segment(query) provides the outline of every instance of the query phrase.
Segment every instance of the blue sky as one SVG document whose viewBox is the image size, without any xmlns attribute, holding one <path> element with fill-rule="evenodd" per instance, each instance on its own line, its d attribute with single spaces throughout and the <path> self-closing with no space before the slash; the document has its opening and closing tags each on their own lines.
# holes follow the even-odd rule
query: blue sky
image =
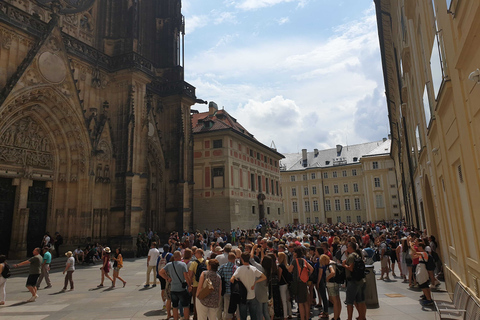
<svg viewBox="0 0 480 320">
<path fill-rule="evenodd" d="M 309 151 L 333 147 L 337 144 L 345 145 L 380 140 L 388 134 L 388 122 L 374 6 L 372 0 L 348 0 L 342 1 L 306 0 L 184 0 L 182 10 L 186 20 L 185 55 L 185 80 L 197 88 L 197 97 L 209 101 L 213 101 L 224 108 L 261 142 L 270 147 L 273 140 L 280 153 L 295 153 L 306 147 Z M 204 104 L 191 107 L 202 112 L 208 109 Z"/>
</svg>

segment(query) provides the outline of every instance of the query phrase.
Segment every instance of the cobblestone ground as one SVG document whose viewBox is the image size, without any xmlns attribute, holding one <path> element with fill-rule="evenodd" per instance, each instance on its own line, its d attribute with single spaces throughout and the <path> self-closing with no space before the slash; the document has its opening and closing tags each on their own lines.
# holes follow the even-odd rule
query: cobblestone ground
<svg viewBox="0 0 480 320">
<path fill-rule="evenodd" d="M 113 289 L 107 288 L 111 283 L 106 279 L 104 288 L 96 288 L 100 281 L 100 273 L 99 266 L 78 266 L 73 276 L 75 284 L 75 290 L 61 293 L 64 277 L 61 271 L 52 271 L 51 278 L 53 287 L 49 289 L 41 289 L 38 293 L 39 297 L 36 302 L 29 303 L 25 301 L 31 296 L 25 287 L 26 275 L 12 277 L 6 282 L 7 297 L 5 306 L 0 306 L 0 320 L 80 319 L 84 320 L 93 319 L 167 319 L 166 314 L 162 309 L 162 305 L 159 285 L 155 288 L 144 288 L 146 265 L 146 259 L 133 259 L 124 261 L 124 267 L 121 271 L 120 276 L 127 281 L 126 288 L 118 287 Z M 401 279 L 396 279 L 392 282 L 376 281 L 380 308 L 367 310 L 367 318 L 372 320 L 389 319 L 387 320 L 435 319 L 435 312 L 430 308 L 422 308 L 419 302 L 420 290 L 409 290 L 407 284 L 402 283 Z M 433 293 L 434 299 L 450 300 L 443 283 L 439 290 Z M 341 319 L 346 319 L 346 307 L 343 305 Z M 314 314 L 317 319 L 318 310 L 314 309 Z M 342 302 L 345 297 L 345 293 L 341 292 Z"/>
</svg>

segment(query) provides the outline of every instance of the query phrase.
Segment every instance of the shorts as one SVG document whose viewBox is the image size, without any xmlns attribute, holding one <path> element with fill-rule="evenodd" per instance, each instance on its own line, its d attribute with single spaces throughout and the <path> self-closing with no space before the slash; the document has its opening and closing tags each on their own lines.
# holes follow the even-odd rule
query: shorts
<svg viewBox="0 0 480 320">
<path fill-rule="evenodd" d="M 121 268 L 117 267 L 112 268 L 115 269 L 113 270 L 119 272 Z"/>
<path fill-rule="evenodd" d="M 384 269 L 388 268 L 388 258 L 390 258 L 386 255 L 385 254 L 381 260 L 381 268 Z"/>
<path fill-rule="evenodd" d="M 393 264 L 397 262 L 397 256 L 395 252 L 393 251 L 390 257 L 391 259 L 391 261 Z"/>
<path fill-rule="evenodd" d="M 35 287 L 37 283 L 38 277 L 39 279 L 40 274 L 30 274 L 27 279 L 26 286 Z"/>
<path fill-rule="evenodd" d="M 175 292 L 171 292 L 171 297 L 172 307 L 174 308 L 178 308 L 179 302 L 181 302 L 183 308 L 191 306 L 190 305 L 190 301 L 191 299 L 189 294 L 188 291 L 184 290 L 185 291 Z"/>
<path fill-rule="evenodd" d="M 166 280 L 162 277 L 158 276 L 159 281 L 160 279 L 161 290 L 165 290 L 166 286 Z"/>
<path fill-rule="evenodd" d="M 429 288 L 430 282 L 430 280 L 427 280 L 427 281 L 421 284 L 419 284 L 419 288 L 421 289 L 425 289 Z"/>
<path fill-rule="evenodd" d="M 366 284 L 363 280 L 361 281 L 348 280 L 347 284 L 346 293 L 346 304 L 349 305 L 354 305 L 355 301 L 357 303 L 361 303 L 365 301 L 365 290 Z"/>
<path fill-rule="evenodd" d="M 327 289 L 328 296 L 331 297 L 339 296 L 339 287 L 340 287 L 338 283 L 327 283 L 326 287 Z"/>
</svg>

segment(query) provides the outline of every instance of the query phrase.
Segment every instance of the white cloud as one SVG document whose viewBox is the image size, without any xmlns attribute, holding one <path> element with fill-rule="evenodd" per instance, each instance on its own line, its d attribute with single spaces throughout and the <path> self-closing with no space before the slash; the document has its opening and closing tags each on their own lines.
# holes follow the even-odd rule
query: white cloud
<svg viewBox="0 0 480 320">
<path fill-rule="evenodd" d="M 289 17 L 283 17 L 277 20 L 277 21 L 279 25 L 282 25 L 289 22 L 290 21 Z"/>
<path fill-rule="evenodd" d="M 200 15 L 200 16 L 193 15 L 185 18 L 185 24 L 186 34 L 190 34 L 194 32 L 196 29 L 204 27 L 208 24 L 208 17 L 204 15 Z"/>
<path fill-rule="evenodd" d="M 231 12 L 215 12 L 214 14 L 213 12 L 214 17 L 214 21 L 215 25 L 218 25 L 224 23 L 229 23 L 236 24 L 237 22 L 236 16 L 235 13 Z"/>
<path fill-rule="evenodd" d="M 240 9 L 247 10 L 253 10 L 268 7 L 274 6 L 281 3 L 295 2 L 299 2 L 299 6 L 304 6 L 305 4 L 308 0 L 244 0 L 240 1 L 231 1 L 232 4 L 236 7 Z"/>
</svg>

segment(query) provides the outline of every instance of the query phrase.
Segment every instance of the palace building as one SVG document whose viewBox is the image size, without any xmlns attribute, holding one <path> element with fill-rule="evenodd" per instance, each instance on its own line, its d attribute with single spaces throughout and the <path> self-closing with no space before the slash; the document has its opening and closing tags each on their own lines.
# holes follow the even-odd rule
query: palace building
<svg viewBox="0 0 480 320">
<path fill-rule="evenodd" d="M 303 148 L 301 153 L 285 154 L 285 159 L 281 160 L 281 178 L 286 221 L 294 224 L 303 223 L 359 223 L 369 221 L 401 219 L 395 175 L 393 161 L 390 156 L 391 139 L 348 146 L 337 145 L 336 148 L 321 150 L 315 149 L 312 153 Z"/>
<path fill-rule="evenodd" d="M 184 26 L 180 0 L 76 0 L 2 0 L 0 6 L 0 252 L 12 258 L 22 258 L 40 245 L 44 232 L 60 232 L 68 245 L 99 242 L 123 246 L 125 252 L 134 252 L 137 234 L 149 228 L 161 232 L 193 228 L 193 142 L 190 108 L 196 101 L 195 88 L 184 81 L 182 41 Z"/>
<path fill-rule="evenodd" d="M 274 149 L 261 143 L 225 110 L 218 110 L 216 103 L 210 102 L 208 112 L 194 113 L 192 119 L 194 139 L 194 228 L 200 230 L 216 228 L 228 230 L 239 228 L 244 229 L 254 229 L 262 220 L 277 221 L 281 224 L 285 223 L 280 183 L 279 160 L 284 157 Z"/>
</svg>

